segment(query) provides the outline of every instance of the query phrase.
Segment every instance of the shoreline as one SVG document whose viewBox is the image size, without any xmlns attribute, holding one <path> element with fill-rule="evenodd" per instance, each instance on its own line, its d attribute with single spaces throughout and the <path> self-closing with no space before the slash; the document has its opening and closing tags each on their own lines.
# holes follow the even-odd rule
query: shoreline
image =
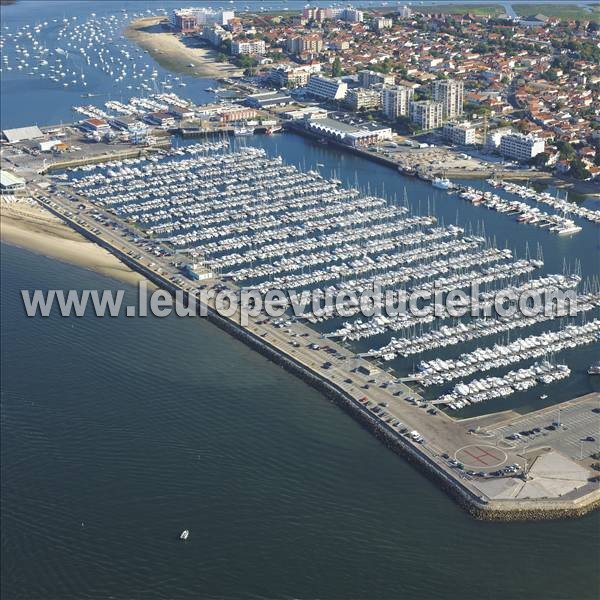
<svg viewBox="0 0 600 600">
<path fill-rule="evenodd" d="M 37 203 L 33 204 L 25 199 L 8 204 L 3 200 L 0 204 L 0 241 L 19 248 L 110 277 L 120 282 L 135 285 L 145 279 L 118 259 L 111 253 L 85 238 Z"/>
<path fill-rule="evenodd" d="M 238 75 L 243 71 L 228 62 L 216 62 L 217 50 L 202 46 L 186 46 L 179 37 L 163 28 L 166 17 L 151 16 L 134 20 L 124 29 L 124 36 L 144 50 L 158 63 L 167 70 L 181 74 L 197 77 L 224 78 Z"/>
<path fill-rule="evenodd" d="M 470 180 L 485 179 L 495 176 L 502 179 L 518 181 L 529 180 L 572 192 L 589 199 L 600 199 L 600 184 L 593 182 L 564 179 L 548 172 L 536 170 L 531 171 L 525 170 L 481 169 L 473 170 L 453 169 L 441 163 L 439 167 L 431 167 L 427 174 L 431 176 L 444 176 L 449 178 Z M 327 139 L 327 144 L 338 149 L 351 153 L 371 161 L 377 162 L 397 171 L 401 171 L 402 176 L 420 179 L 418 175 L 404 172 L 399 169 L 401 165 L 396 161 L 383 154 L 358 147 L 354 147 L 332 139 Z M 304 128 L 293 122 L 285 122 L 284 129 L 310 139 L 316 142 L 321 139 L 319 135 Z M 441 147 L 434 147 L 433 150 L 443 151 Z M 455 153 L 454 149 L 447 152 Z M 408 154 L 412 150 L 406 150 Z"/>
</svg>

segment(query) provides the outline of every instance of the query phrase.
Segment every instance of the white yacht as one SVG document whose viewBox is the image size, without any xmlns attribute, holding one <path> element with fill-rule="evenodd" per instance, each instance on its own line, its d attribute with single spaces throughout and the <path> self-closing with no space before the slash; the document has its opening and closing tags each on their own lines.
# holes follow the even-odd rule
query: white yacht
<svg viewBox="0 0 600 600">
<path fill-rule="evenodd" d="M 237 136 L 249 136 L 254 134 L 254 132 L 253 128 L 243 126 L 239 126 L 234 128 L 234 135 Z"/>
<path fill-rule="evenodd" d="M 445 178 L 439 178 L 437 177 L 433 179 L 432 184 L 435 188 L 447 190 L 452 188 L 453 186 L 452 182 L 448 179 L 444 177 Z"/>
</svg>

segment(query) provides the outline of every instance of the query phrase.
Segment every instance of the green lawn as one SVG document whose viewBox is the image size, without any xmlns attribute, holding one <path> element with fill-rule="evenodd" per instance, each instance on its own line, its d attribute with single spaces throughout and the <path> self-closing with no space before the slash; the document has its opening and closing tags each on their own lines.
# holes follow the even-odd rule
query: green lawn
<svg viewBox="0 0 600 600">
<path fill-rule="evenodd" d="M 428 5 L 412 4 L 411 8 L 414 12 L 427 13 L 458 14 L 462 15 L 468 13 L 480 16 L 498 16 L 506 13 L 502 5 L 492 4 L 487 5 L 481 4 L 470 4 L 466 3 L 458 4 L 442 4 Z"/>
<path fill-rule="evenodd" d="M 600 3 L 590 5 L 591 12 L 582 7 L 565 2 L 564 4 L 512 4 L 514 11 L 520 16 L 529 16 L 542 13 L 547 16 L 555 16 L 564 19 L 572 19 L 600 21 Z"/>
</svg>

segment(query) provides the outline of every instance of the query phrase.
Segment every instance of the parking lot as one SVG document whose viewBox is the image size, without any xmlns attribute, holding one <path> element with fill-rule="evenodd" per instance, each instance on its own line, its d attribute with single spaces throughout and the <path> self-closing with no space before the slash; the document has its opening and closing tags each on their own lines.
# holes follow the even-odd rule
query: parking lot
<svg viewBox="0 0 600 600">
<path fill-rule="evenodd" d="M 600 395 L 591 393 L 580 402 L 562 407 L 549 408 L 523 417 L 490 431 L 495 434 L 499 444 L 512 448 L 518 452 L 526 451 L 545 446 L 550 446 L 569 457 L 578 460 L 589 458 L 594 453 L 600 451 Z"/>
</svg>

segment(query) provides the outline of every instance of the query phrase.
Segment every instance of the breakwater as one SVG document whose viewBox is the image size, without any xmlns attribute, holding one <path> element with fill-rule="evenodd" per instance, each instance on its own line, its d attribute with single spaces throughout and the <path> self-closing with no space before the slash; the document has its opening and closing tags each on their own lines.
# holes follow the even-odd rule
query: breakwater
<svg viewBox="0 0 600 600">
<path fill-rule="evenodd" d="M 590 484 L 586 494 L 577 493 L 575 498 L 536 500 L 523 499 L 515 500 L 491 500 L 477 493 L 451 471 L 446 464 L 425 452 L 418 444 L 411 441 L 372 414 L 353 396 L 329 379 L 300 360 L 287 353 L 233 320 L 222 316 L 209 305 L 205 305 L 209 321 L 315 388 L 354 418 L 390 449 L 406 459 L 441 488 L 467 512 L 478 519 L 504 521 L 557 519 L 579 517 L 600 506 L 600 488 Z M 139 273 L 158 287 L 173 295 L 177 292 L 183 292 L 185 300 L 189 302 L 189 293 L 151 269 L 143 265 L 106 240 L 90 231 L 55 208 L 43 202 L 39 203 L 86 238 L 109 251 L 130 268 Z"/>
<path fill-rule="evenodd" d="M 109 161 L 114 161 L 123 160 L 131 158 L 141 158 L 163 149 L 171 148 L 171 139 L 162 139 L 155 142 L 153 146 L 142 148 L 133 148 L 113 153 L 107 153 L 95 155 L 91 155 L 80 158 L 55 162 L 45 166 L 38 172 L 43 175 L 54 171 L 67 169 L 85 165 L 103 163 Z"/>
</svg>

